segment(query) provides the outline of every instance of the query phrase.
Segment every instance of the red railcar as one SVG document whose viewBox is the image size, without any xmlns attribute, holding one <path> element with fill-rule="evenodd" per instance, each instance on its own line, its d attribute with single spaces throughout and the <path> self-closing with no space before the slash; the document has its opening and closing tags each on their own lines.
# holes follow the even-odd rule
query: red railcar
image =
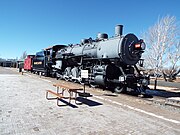
<svg viewBox="0 0 180 135">
<path fill-rule="evenodd" d="M 36 55 L 27 55 L 27 57 L 24 61 L 24 70 L 31 71 L 32 71 L 32 61 L 35 56 Z"/>
</svg>

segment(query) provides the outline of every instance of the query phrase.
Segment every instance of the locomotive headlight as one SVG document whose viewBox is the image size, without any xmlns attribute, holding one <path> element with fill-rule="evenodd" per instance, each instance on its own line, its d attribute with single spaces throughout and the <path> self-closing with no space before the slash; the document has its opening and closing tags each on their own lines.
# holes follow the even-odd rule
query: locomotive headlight
<svg viewBox="0 0 180 135">
<path fill-rule="evenodd" d="M 135 44 L 135 48 L 138 49 L 142 48 L 141 47 L 141 44 L 139 43 L 137 44 Z"/>
<path fill-rule="evenodd" d="M 146 46 L 146 45 L 142 39 L 140 39 L 139 42 L 137 42 L 134 46 L 135 49 L 138 50 L 145 50 Z"/>
<path fill-rule="evenodd" d="M 143 41 L 141 44 L 141 49 L 144 50 L 145 50 L 146 46 L 146 45 Z"/>
</svg>

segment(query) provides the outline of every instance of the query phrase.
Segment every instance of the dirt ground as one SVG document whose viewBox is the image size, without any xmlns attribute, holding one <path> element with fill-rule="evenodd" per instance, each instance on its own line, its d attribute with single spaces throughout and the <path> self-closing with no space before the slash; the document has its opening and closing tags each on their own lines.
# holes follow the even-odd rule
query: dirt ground
<svg viewBox="0 0 180 135">
<path fill-rule="evenodd" d="M 49 89 L 56 91 L 56 88 L 52 85 L 55 83 L 63 83 L 67 85 L 75 85 L 81 87 L 79 84 L 74 84 L 49 78 L 42 77 L 36 76 L 38 75 L 24 73 L 23 75 L 9 69 L 4 69 L 0 68 L 0 131 L 0 135 L 62 135 L 82 135 L 86 134 L 89 135 L 106 135 L 113 134 L 111 135 L 130 134 L 134 135 L 147 134 L 155 134 L 159 135 L 163 134 L 170 135 L 168 134 L 176 135 L 180 135 L 180 112 L 166 109 L 158 106 L 154 106 L 151 102 L 147 102 L 137 97 L 122 94 L 120 95 L 98 89 L 87 88 L 87 92 L 89 92 L 94 96 L 87 99 L 82 99 L 79 101 L 83 101 L 83 104 L 77 106 L 72 100 L 72 105 L 67 105 L 59 107 L 56 104 L 56 100 L 48 100 L 45 98 L 46 90 Z"/>
</svg>

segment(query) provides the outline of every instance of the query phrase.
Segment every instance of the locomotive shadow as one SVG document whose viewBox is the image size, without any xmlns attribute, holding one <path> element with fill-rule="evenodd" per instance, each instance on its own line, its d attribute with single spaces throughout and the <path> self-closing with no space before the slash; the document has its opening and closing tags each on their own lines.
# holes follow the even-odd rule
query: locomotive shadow
<svg viewBox="0 0 180 135">
<path fill-rule="evenodd" d="M 152 95 L 153 96 L 157 96 L 166 98 L 173 97 L 180 97 L 180 92 L 173 92 L 160 89 L 155 90 L 151 89 L 146 90 L 146 93 Z"/>
<path fill-rule="evenodd" d="M 151 89 L 146 89 L 146 93 L 141 97 L 144 98 L 153 98 L 153 96 L 164 97 L 162 98 L 176 97 L 180 97 L 180 92 L 173 92 L 160 89 L 155 90 Z M 122 94 L 126 95 L 138 97 L 140 94 L 140 93 L 133 91 L 129 92 L 125 92 L 121 93 L 118 94 Z M 104 94 L 104 96 L 107 96 L 115 97 L 119 96 L 116 94 L 111 93 L 113 94 Z"/>
<path fill-rule="evenodd" d="M 132 92 L 125 92 L 121 94 L 123 94 L 136 97 L 147 98 L 153 98 L 153 95 L 146 92 L 145 94 L 141 94 L 141 93 L 134 91 L 130 91 Z"/>
<path fill-rule="evenodd" d="M 112 97 L 118 97 L 118 95 L 125 95 L 137 97 L 140 95 L 142 95 L 137 91 L 126 91 L 121 93 L 117 93 L 115 92 L 111 89 L 103 89 L 103 91 L 107 91 L 112 93 L 103 94 L 103 96 Z M 141 97 L 146 98 L 153 98 L 153 96 L 148 93 L 146 93 Z"/>
</svg>

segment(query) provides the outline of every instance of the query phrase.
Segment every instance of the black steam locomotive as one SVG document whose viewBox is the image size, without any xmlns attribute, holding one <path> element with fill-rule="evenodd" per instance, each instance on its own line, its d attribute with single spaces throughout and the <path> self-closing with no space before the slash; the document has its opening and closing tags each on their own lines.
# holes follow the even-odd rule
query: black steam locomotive
<svg viewBox="0 0 180 135">
<path fill-rule="evenodd" d="M 63 45 L 57 45 L 53 47 L 46 49 L 38 55 L 38 52 L 34 59 L 33 66 L 35 71 L 38 70 L 38 64 L 41 65 L 41 71 L 45 73 L 48 77 L 50 75 L 58 78 L 59 79 L 64 79 L 70 81 L 82 82 L 81 74 L 81 70 L 88 70 L 89 73 L 88 82 L 91 86 L 99 86 L 112 89 L 117 92 L 132 91 L 137 90 L 144 91 L 148 86 L 149 82 L 149 78 L 141 74 L 137 66 L 138 63 L 142 67 L 143 59 L 142 61 L 141 56 L 144 51 L 146 46 L 142 39 L 139 40 L 134 34 L 128 34 L 124 36 L 122 35 L 123 27 L 122 25 L 117 25 L 115 28 L 115 36 L 108 38 L 108 35 L 104 33 L 99 33 L 96 39 L 88 38 L 90 39 L 82 39 L 80 44 L 71 45 L 71 44 L 67 46 Z"/>
</svg>

